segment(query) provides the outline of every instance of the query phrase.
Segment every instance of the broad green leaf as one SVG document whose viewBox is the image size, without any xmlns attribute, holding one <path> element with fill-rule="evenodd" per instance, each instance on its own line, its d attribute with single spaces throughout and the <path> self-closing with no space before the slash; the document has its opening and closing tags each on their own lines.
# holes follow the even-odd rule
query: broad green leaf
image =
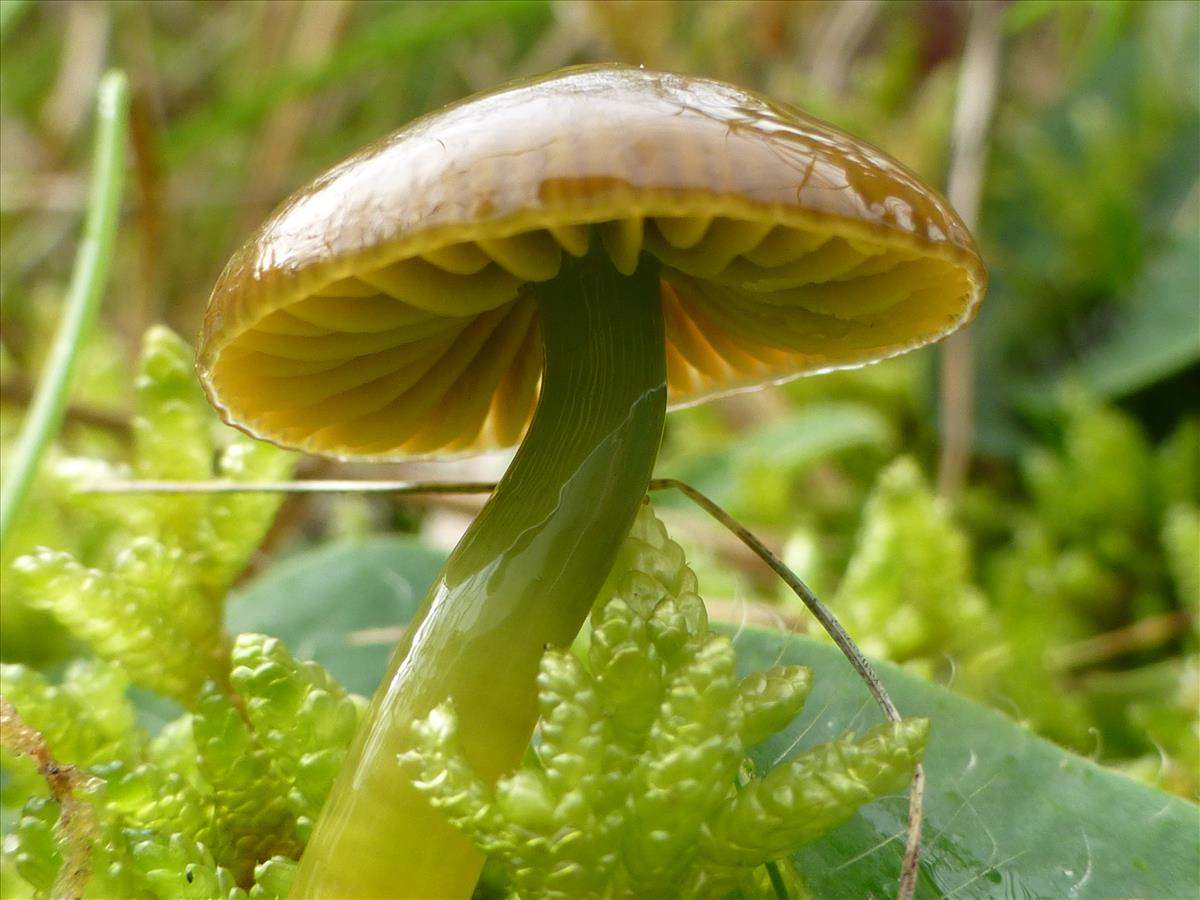
<svg viewBox="0 0 1200 900">
<path fill-rule="evenodd" d="M 925 760 L 927 787 L 918 897 L 1190 897 L 1200 892 L 1200 810 L 1191 804 L 1092 763 L 1024 730 L 1005 716 L 886 664 L 879 665 L 883 679 L 902 714 L 929 717 L 933 726 Z M 767 763 L 851 728 L 861 731 L 880 717 L 854 673 L 835 648 L 796 636 L 746 627 L 736 640 L 740 666 L 749 672 L 776 664 L 801 664 L 813 667 L 813 690 L 801 719 L 755 752 L 758 762 Z M 816 897 L 886 896 L 895 891 L 903 850 L 908 798 L 899 796 L 865 808 L 848 824 L 793 857 Z"/>
<path fill-rule="evenodd" d="M 1035 736 L 1002 715 L 885 664 L 879 668 L 898 706 L 905 714 L 929 717 L 933 731 L 926 757 L 927 789 L 922 863 L 918 894 L 922 897 L 1188 897 L 1200 890 L 1200 813 L 1195 806 L 1103 768 Z M 231 629 L 264 631 L 282 637 L 297 658 L 315 658 L 353 690 L 369 694 L 385 668 L 391 645 L 363 645 L 362 630 L 397 624 L 413 610 L 436 573 L 442 555 L 410 539 L 390 537 L 341 544 L 297 556 L 246 587 L 229 609 Z M 759 764 L 771 763 L 852 729 L 861 733 L 880 719 L 862 684 L 835 648 L 800 636 L 744 627 L 734 637 L 743 674 L 783 663 L 813 667 L 813 691 L 800 718 L 753 753 Z M 793 857 L 815 897 L 891 896 L 898 881 L 908 800 L 898 795 L 864 808 L 848 823 Z"/>
<path fill-rule="evenodd" d="M 442 565 L 446 555 L 421 544 L 413 537 L 376 536 L 332 544 L 282 561 L 231 597 L 226 620 L 231 633 L 258 632 L 281 638 L 295 659 L 317 661 L 350 691 L 371 696 L 397 640 L 396 630 L 413 614 Z"/>
</svg>

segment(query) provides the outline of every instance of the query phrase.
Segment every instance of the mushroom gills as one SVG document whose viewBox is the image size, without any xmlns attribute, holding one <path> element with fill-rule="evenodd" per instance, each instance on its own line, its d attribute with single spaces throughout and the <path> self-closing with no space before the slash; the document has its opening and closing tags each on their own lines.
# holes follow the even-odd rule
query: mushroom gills
<svg viewBox="0 0 1200 900">
<path fill-rule="evenodd" d="M 929 300 L 948 291 L 970 295 L 969 276 L 954 260 L 918 256 L 916 249 L 875 236 L 781 223 L 700 214 L 619 218 L 597 224 L 560 224 L 487 239 L 453 242 L 342 278 L 260 319 L 223 352 L 228 357 L 215 376 L 223 391 L 238 396 L 254 427 L 286 428 L 298 436 L 312 429 L 306 445 L 382 454 L 510 444 L 526 431 L 537 397 L 542 366 L 532 292 L 558 274 L 564 259 L 585 255 L 595 232 L 618 272 L 632 271 L 643 249 L 663 262 L 662 298 L 672 396 L 701 397 L 726 385 L 759 381 L 824 366 L 847 354 L 863 357 L 905 336 L 884 314 L 905 306 L 904 327 L 915 342 L 952 326 Z M 471 359 L 477 348 L 498 342 L 503 351 L 482 364 Z M 436 404 L 437 423 L 425 421 Z"/>
</svg>

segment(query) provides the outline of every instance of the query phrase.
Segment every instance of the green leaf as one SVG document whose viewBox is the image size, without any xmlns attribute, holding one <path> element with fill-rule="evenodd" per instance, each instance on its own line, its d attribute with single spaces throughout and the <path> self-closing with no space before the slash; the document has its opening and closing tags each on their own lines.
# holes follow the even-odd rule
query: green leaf
<svg viewBox="0 0 1200 900">
<path fill-rule="evenodd" d="M 1195 896 L 1200 888 L 1200 837 L 1195 806 L 1100 767 L 1031 734 L 1002 715 L 885 664 L 880 673 L 903 714 L 930 718 L 933 727 L 925 760 L 928 783 L 919 896 L 989 897 L 1010 895 L 1096 897 L 1127 896 L 1158 897 Z M 297 658 L 314 657 L 353 690 L 368 693 L 382 674 L 391 646 L 362 646 L 347 639 L 351 632 L 398 623 L 416 606 L 436 571 L 440 555 L 411 539 L 388 537 L 341 544 L 297 556 L 245 588 L 229 612 L 232 628 L 270 632 L 284 639 Z M 879 719 L 861 683 L 834 647 L 798 636 L 746 627 L 736 637 L 739 671 L 743 674 L 781 664 L 811 666 L 814 686 L 802 716 L 752 753 L 761 766 L 803 751 L 851 729 L 862 733 Z M 895 892 L 903 849 L 907 800 L 898 795 L 860 811 L 850 822 L 802 850 L 793 858 L 815 896 L 888 896 Z"/>
<path fill-rule="evenodd" d="M 280 562 L 232 596 L 226 613 L 229 631 L 265 633 L 282 639 L 295 659 L 317 661 L 348 690 L 369 697 L 374 691 L 398 638 L 394 630 L 409 620 L 445 561 L 445 554 L 404 536 L 377 536 L 331 544 Z"/>
<path fill-rule="evenodd" d="M 927 779 L 919 897 L 1172 897 L 1195 896 L 1200 888 L 1200 834 L 1197 807 L 1090 762 L 1031 734 L 1002 715 L 890 666 L 880 663 L 880 674 L 902 714 L 929 718 L 933 726 L 924 762 Z M 806 748 L 850 727 L 860 730 L 879 718 L 864 689 L 836 649 L 802 637 L 745 627 L 737 639 L 739 666 L 748 672 L 781 663 L 809 665 L 815 673 L 805 715 L 753 753 L 760 765 Z M 898 796 L 863 809 L 852 821 L 792 857 L 815 896 L 879 896 L 892 894 L 899 877 L 908 799 Z"/>
</svg>

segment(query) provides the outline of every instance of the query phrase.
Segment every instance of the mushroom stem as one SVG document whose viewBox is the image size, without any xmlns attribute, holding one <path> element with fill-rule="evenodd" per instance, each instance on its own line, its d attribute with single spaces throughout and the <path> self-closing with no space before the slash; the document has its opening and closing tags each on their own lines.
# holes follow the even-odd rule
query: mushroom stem
<svg viewBox="0 0 1200 900">
<path fill-rule="evenodd" d="M 536 722 L 536 672 L 545 647 L 568 645 L 585 620 L 646 491 L 661 438 L 666 404 L 666 370 L 658 262 L 644 253 L 633 276 L 622 276 L 595 238 L 590 252 L 578 260 L 565 255 L 557 277 L 536 287 L 546 358 L 540 400 L 528 433 L 504 478 L 452 555 L 406 631 L 304 854 L 293 892 L 294 897 L 470 897 L 483 856 L 407 783 L 396 757 L 411 748 L 409 726 L 448 698 L 456 705 L 464 754 L 478 773 L 492 781 L 518 765 Z"/>
</svg>

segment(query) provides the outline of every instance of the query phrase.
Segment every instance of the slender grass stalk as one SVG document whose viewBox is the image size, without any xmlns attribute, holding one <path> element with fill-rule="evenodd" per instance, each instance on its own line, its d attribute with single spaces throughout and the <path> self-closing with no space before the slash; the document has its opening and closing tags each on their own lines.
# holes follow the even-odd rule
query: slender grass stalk
<svg viewBox="0 0 1200 900">
<path fill-rule="evenodd" d="M 790 900 L 790 896 L 779 872 L 778 866 L 774 860 L 765 864 L 766 871 L 777 900 Z"/>
<path fill-rule="evenodd" d="M 953 149 L 946 194 L 968 228 L 973 232 L 977 228 L 988 152 L 988 136 L 999 92 L 1004 34 L 1004 9 L 994 0 L 971 5 L 970 23 L 963 55 L 953 122 Z M 975 428 L 975 378 L 976 358 L 972 328 L 968 326 L 949 337 L 943 345 L 940 357 L 939 396 L 942 442 L 938 468 L 938 494 L 956 502 L 966 482 L 972 456 Z"/>
<path fill-rule="evenodd" d="M 68 390 L 82 339 L 95 314 L 106 283 L 117 227 L 125 163 L 124 144 L 128 111 L 128 82 L 123 72 L 113 70 L 101 79 L 97 95 L 97 116 L 93 171 L 84 227 L 59 328 L 19 436 L 0 485 L 0 548 L 5 545 L 27 497 L 46 447 L 58 431 L 67 404 Z"/>
</svg>

